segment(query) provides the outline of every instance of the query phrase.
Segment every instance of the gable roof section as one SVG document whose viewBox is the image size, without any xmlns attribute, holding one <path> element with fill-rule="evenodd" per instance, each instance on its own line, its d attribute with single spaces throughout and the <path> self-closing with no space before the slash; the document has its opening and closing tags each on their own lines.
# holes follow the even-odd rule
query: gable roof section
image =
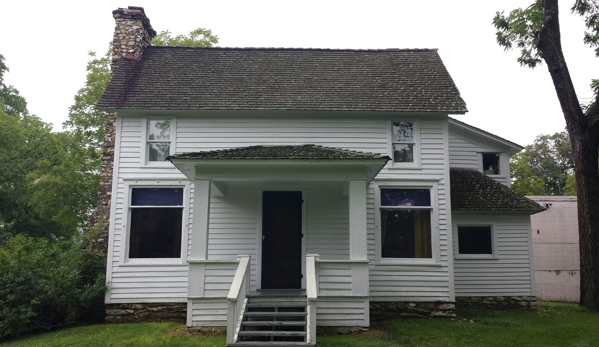
<svg viewBox="0 0 599 347">
<path fill-rule="evenodd" d="M 339 50 L 321 49 L 165 47 L 147 47 L 141 60 L 122 60 L 96 107 L 107 110 L 137 109 L 158 110 L 314 110 L 439 112 L 457 114 L 468 112 L 457 88 L 435 49 Z"/>
<path fill-rule="evenodd" d="M 451 205 L 452 211 L 518 211 L 534 213 L 541 212 L 545 210 L 542 206 L 509 188 L 484 174 L 472 169 L 454 168 L 450 168 Z"/>
<path fill-rule="evenodd" d="M 499 136 L 491 133 L 479 128 L 458 120 L 449 116 L 448 123 L 449 121 L 450 131 L 453 126 L 457 130 L 459 130 L 467 132 L 488 140 L 499 143 L 504 146 L 508 146 L 509 150 L 508 154 L 511 156 L 521 151 L 524 147 L 520 145 Z"/>
<path fill-rule="evenodd" d="M 378 159 L 391 160 L 388 156 L 366 152 L 361 152 L 335 148 L 326 147 L 310 144 L 304 145 L 276 146 L 252 146 L 221 150 L 185 153 L 172 155 L 167 159 L 213 159 L 256 160 L 286 159 L 289 160 L 333 160 Z"/>
</svg>

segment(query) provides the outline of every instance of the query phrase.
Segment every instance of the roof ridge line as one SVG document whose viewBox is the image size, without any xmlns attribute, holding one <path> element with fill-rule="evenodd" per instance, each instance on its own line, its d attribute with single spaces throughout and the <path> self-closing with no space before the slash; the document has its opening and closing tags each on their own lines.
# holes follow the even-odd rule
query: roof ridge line
<svg viewBox="0 0 599 347">
<path fill-rule="evenodd" d="M 438 48 L 356 48 L 329 48 L 307 47 L 223 47 L 219 46 L 213 47 L 178 46 L 149 46 L 146 48 L 171 49 L 196 49 L 219 50 L 283 50 L 290 51 L 294 50 L 301 51 L 340 51 L 363 52 L 389 52 L 422 51 L 438 51 Z"/>
</svg>

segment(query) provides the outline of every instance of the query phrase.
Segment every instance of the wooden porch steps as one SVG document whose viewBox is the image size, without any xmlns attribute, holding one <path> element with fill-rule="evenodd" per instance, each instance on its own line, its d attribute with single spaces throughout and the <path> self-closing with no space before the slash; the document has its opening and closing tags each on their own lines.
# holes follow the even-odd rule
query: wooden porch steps
<svg viewBox="0 0 599 347">
<path fill-rule="evenodd" d="M 278 347 L 287 346 L 314 346 L 314 344 L 307 344 L 307 319 L 306 296 L 287 296 L 250 296 L 242 320 L 237 342 L 233 344 L 228 344 L 227 347 L 245 346 L 249 347 L 274 346 Z"/>
</svg>

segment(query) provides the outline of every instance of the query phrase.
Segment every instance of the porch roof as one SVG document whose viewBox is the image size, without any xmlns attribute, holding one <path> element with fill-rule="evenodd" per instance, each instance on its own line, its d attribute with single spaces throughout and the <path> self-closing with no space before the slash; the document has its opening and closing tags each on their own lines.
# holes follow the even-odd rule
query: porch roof
<svg viewBox="0 0 599 347">
<path fill-rule="evenodd" d="M 451 207 L 452 211 L 517 211 L 528 212 L 532 214 L 546 210 L 540 205 L 484 174 L 473 169 L 457 168 L 450 168 L 450 174 L 451 196 Z"/>
<path fill-rule="evenodd" d="M 295 182 L 304 181 L 345 181 L 353 179 L 366 179 L 369 183 L 386 164 L 391 158 L 386 155 L 327 147 L 311 144 L 301 145 L 280 145 L 266 146 L 262 145 L 218 150 L 184 153 L 171 155 L 167 158 L 184 174 L 190 179 L 210 179 L 216 182 L 225 182 L 238 180 L 262 180 L 266 182 L 279 181 Z"/>
<path fill-rule="evenodd" d="M 302 145 L 289 145 L 267 146 L 261 145 L 228 149 L 176 154 L 169 156 L 168 160 L 177 159 L 225 159 L 250 160 L 254 159 L 261 160 L 277 159 L 298 160 L 349 160 L 358 159 L 362 160 L 367 159 L 383 159 L 390 160 L 391 158 L 386 155 L 335 148 L 325 147 L 312 144 L 306 144 Z"/>
</svg>

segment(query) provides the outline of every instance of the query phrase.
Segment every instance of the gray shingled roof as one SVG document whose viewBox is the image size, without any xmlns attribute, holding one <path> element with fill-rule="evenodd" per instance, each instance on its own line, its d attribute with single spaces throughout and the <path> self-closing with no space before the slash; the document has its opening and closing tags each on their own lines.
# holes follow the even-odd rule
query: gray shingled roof
<svg viewBox="0 0 599 347">
<path fill-rule="evenodd" d="M 451 168 L 450 173 L 451 203 L 451 211 L 520 211 L 534 213 L 540 212 L 546 210 L 542 206 L 509 188 L 484 174 L 473 169 Z"/>
<path fill-rule="evenodd" d="M 310 144 L 304 145 L 276 146 L 254 146 L 220 150 L 176 154 L 169 157 L 168 160 L 177 159 L 232 159 L 259 160 L 282 159 L 321 160 L 333 160 L 378 159 L 391 160 L 388 156 L 379 154 L 326 147 Z"/>
<path fill-rule="evenodd" d="M 148 47 L 140 61 L 124 60 L 120 64 L 97 107 L 101 109 L 199 110 L 328 110 L 371 111 L 398 111 L 463 113 L 467 111 L 465 103 L 435 49 L 341 50 L 321 49 L 239 48 Z"/>
</svg>

